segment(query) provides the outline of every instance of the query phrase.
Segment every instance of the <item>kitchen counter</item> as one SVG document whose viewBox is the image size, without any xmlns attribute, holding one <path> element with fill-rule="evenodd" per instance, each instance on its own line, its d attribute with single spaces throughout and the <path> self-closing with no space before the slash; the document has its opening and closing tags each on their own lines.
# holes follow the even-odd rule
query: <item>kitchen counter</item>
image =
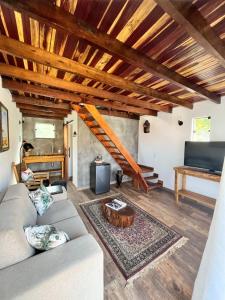
<svg viewBox="0 0 225 300">
<path fill-rule="evenodd" d="M 24 163 L 27 165 L 27 164 L 40 163 L 46 163 L 61 162 L 61 168 L 62 178 L 64 178 L 64 164 L 65 156 L 61 154 L 47 154 L 43 155 L 37 155 L 27 156 L 23 158 Z M 48 170 L 51 171 L 55 171 L 53 170 Z"/>
</svg>

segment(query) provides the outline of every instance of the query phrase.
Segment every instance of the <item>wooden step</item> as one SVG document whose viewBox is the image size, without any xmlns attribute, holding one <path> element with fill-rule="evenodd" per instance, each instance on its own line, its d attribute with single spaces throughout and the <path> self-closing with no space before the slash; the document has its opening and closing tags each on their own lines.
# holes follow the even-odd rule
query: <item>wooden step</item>
<svg viewBox="0 0 225 300">
<path fill-rule="evenodd" d="M 96 136 L 106 136 L 106 133 L 95 133 Z"/>
<path fill-rule="evenodd" d="M 123 155 L 119 152 L 112 152 L 109 154 L 114 155 L 122 156 L 123 158 Z"/>
<path fill-rule="evenodd" d="M 152 189 L 162 188 L 163 186 L 163 181 L 159 180 L 157 181 L 159 182 L 155 183 L 148 181 L 146 181 L 148 185 L 148 190 L 154 190 Z"/>
<path fill-rule="evenodd" d="M 138 165 L 141 169 L 143 174 L 144 173 L 149 173 L 154 171 L 154 168 L 147 166 L 139 164 Z"/>
<path fill-rule="evenodd" d="M 89 128 L 94 129 L 99 129 L 101 127 L 98 125 L 91 125 L 93 126 L 89 126 Z"/>
<path fill-rule="evenodd" d="M 216 201 L 215 199 L 207 196 L 190 191 L 186 190 L 179 190 L 178 192 L 179 196 L 185 197 L 191 199 L 212 209 L 214 209 Z"/>
<path fill-rule="evenodd" d="M 114 147 L 115 146 L 105 146 L 105 148 L 106 148 L 110 151 L 112 148 L 112 151 L 118 148 Z"/>
<path fill-rule="evenodd" d="M 129 163 L 124 159 L 125 160 L 120 159 L 116 159 L 117 163 L 123 165 L 128 165 L 129 167 Z"/>
<path fill-rule="evenodd" d="M 92 116 L 88 116 L 84 118 L 83 117 L 83 121 L 94 121 L 94 118 Z"/>
<path fill-rule="evenodd" d="M 153 180 L 158 178 L 158 174 L 157 173 L 153 173 L 153 175 L 145 177 L 144 178 L 146 181 L 151 180 Z"/>
<path fill-rule="evenodd" d="M 79 114 L 89 114 L 89 112 L 85 109 L 87 108 L 82 108 L 79 110 Z"/>
</svg>

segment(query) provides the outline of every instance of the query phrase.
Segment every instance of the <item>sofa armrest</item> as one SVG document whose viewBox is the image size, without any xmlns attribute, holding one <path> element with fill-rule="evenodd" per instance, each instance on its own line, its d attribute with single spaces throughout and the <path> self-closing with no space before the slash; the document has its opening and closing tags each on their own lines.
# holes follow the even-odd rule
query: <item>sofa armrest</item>
<svg viewBox="0 0 225 300">
<path fill-rule="evenodd" d="M 0 271 L 0 282 L 1 300 L 17 299 L 26 300 L 52 300 L 62 299 L 103 300 L 103 253 L 100 247 L 94 238 L 89 234 L 73 240 L 56 248 L 34 256 L 21 262 L 1 270 Z"/>
</svg>

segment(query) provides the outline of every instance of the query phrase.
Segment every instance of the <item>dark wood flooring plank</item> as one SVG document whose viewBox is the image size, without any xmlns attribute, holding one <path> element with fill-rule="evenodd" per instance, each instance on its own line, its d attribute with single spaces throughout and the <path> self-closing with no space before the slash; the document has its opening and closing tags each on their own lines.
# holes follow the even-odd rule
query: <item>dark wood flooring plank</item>
<svg viewBox="0 0 225 300">
<path fill-rule="evenodd" d="M 77 191 L 73 184 L 69 183 L 68 193 L 69 197 L 75 205 L 89 232 L 94 235 L 102 248 L 104 253 L 105 300 L 160 300 L 164 299 L 169 300 L 187 300 L 191 299 L 193 287 L 207 238 L 212 216 L 212 211 L 208 211 L 191 203 L 183 201 L 178 208 L 175 202 L 173 194 L 165 190 L 155 190 L 147 194 L 138 192 L 128 183 L 123 184 L 120 190 L 112 185 L 110 193 L 102 195 L 96 196 L 89 190 Z M 125 286 L 125 281 L 122 275 L 114 263 L 111 257 L 99 239 L 93 228 L 80 208 L 79 204 L 119 193 L 123 192 L 128 199 L 189 239 L 185 245 L 179 249 L 171 256 L 163 261 L 154 269 L 147 269 L 138 279 L 134 280 L 133 284 Z"/>
</svg>

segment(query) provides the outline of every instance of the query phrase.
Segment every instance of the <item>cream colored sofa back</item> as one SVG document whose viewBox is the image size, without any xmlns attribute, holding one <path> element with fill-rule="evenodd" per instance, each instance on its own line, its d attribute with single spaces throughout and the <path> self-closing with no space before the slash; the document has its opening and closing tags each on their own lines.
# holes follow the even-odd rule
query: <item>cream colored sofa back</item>
<svg viewBox="0 0 225 300">
<path fill-rule="evenodd" d="M 37 220 L 37 213 L 35 208 L 29 198 L 28 194 L 28 190 L 24 184 L 17 184 L 9 187 L 0 205 L 0 269 L 4 268 L 11 265 L 19 262 L 30 257 L 35 254 L 35 250 L 29 245 L 26 239 L 24 232 L 24 227 L 30 225 L 35 225 Z"/>
</svg>

